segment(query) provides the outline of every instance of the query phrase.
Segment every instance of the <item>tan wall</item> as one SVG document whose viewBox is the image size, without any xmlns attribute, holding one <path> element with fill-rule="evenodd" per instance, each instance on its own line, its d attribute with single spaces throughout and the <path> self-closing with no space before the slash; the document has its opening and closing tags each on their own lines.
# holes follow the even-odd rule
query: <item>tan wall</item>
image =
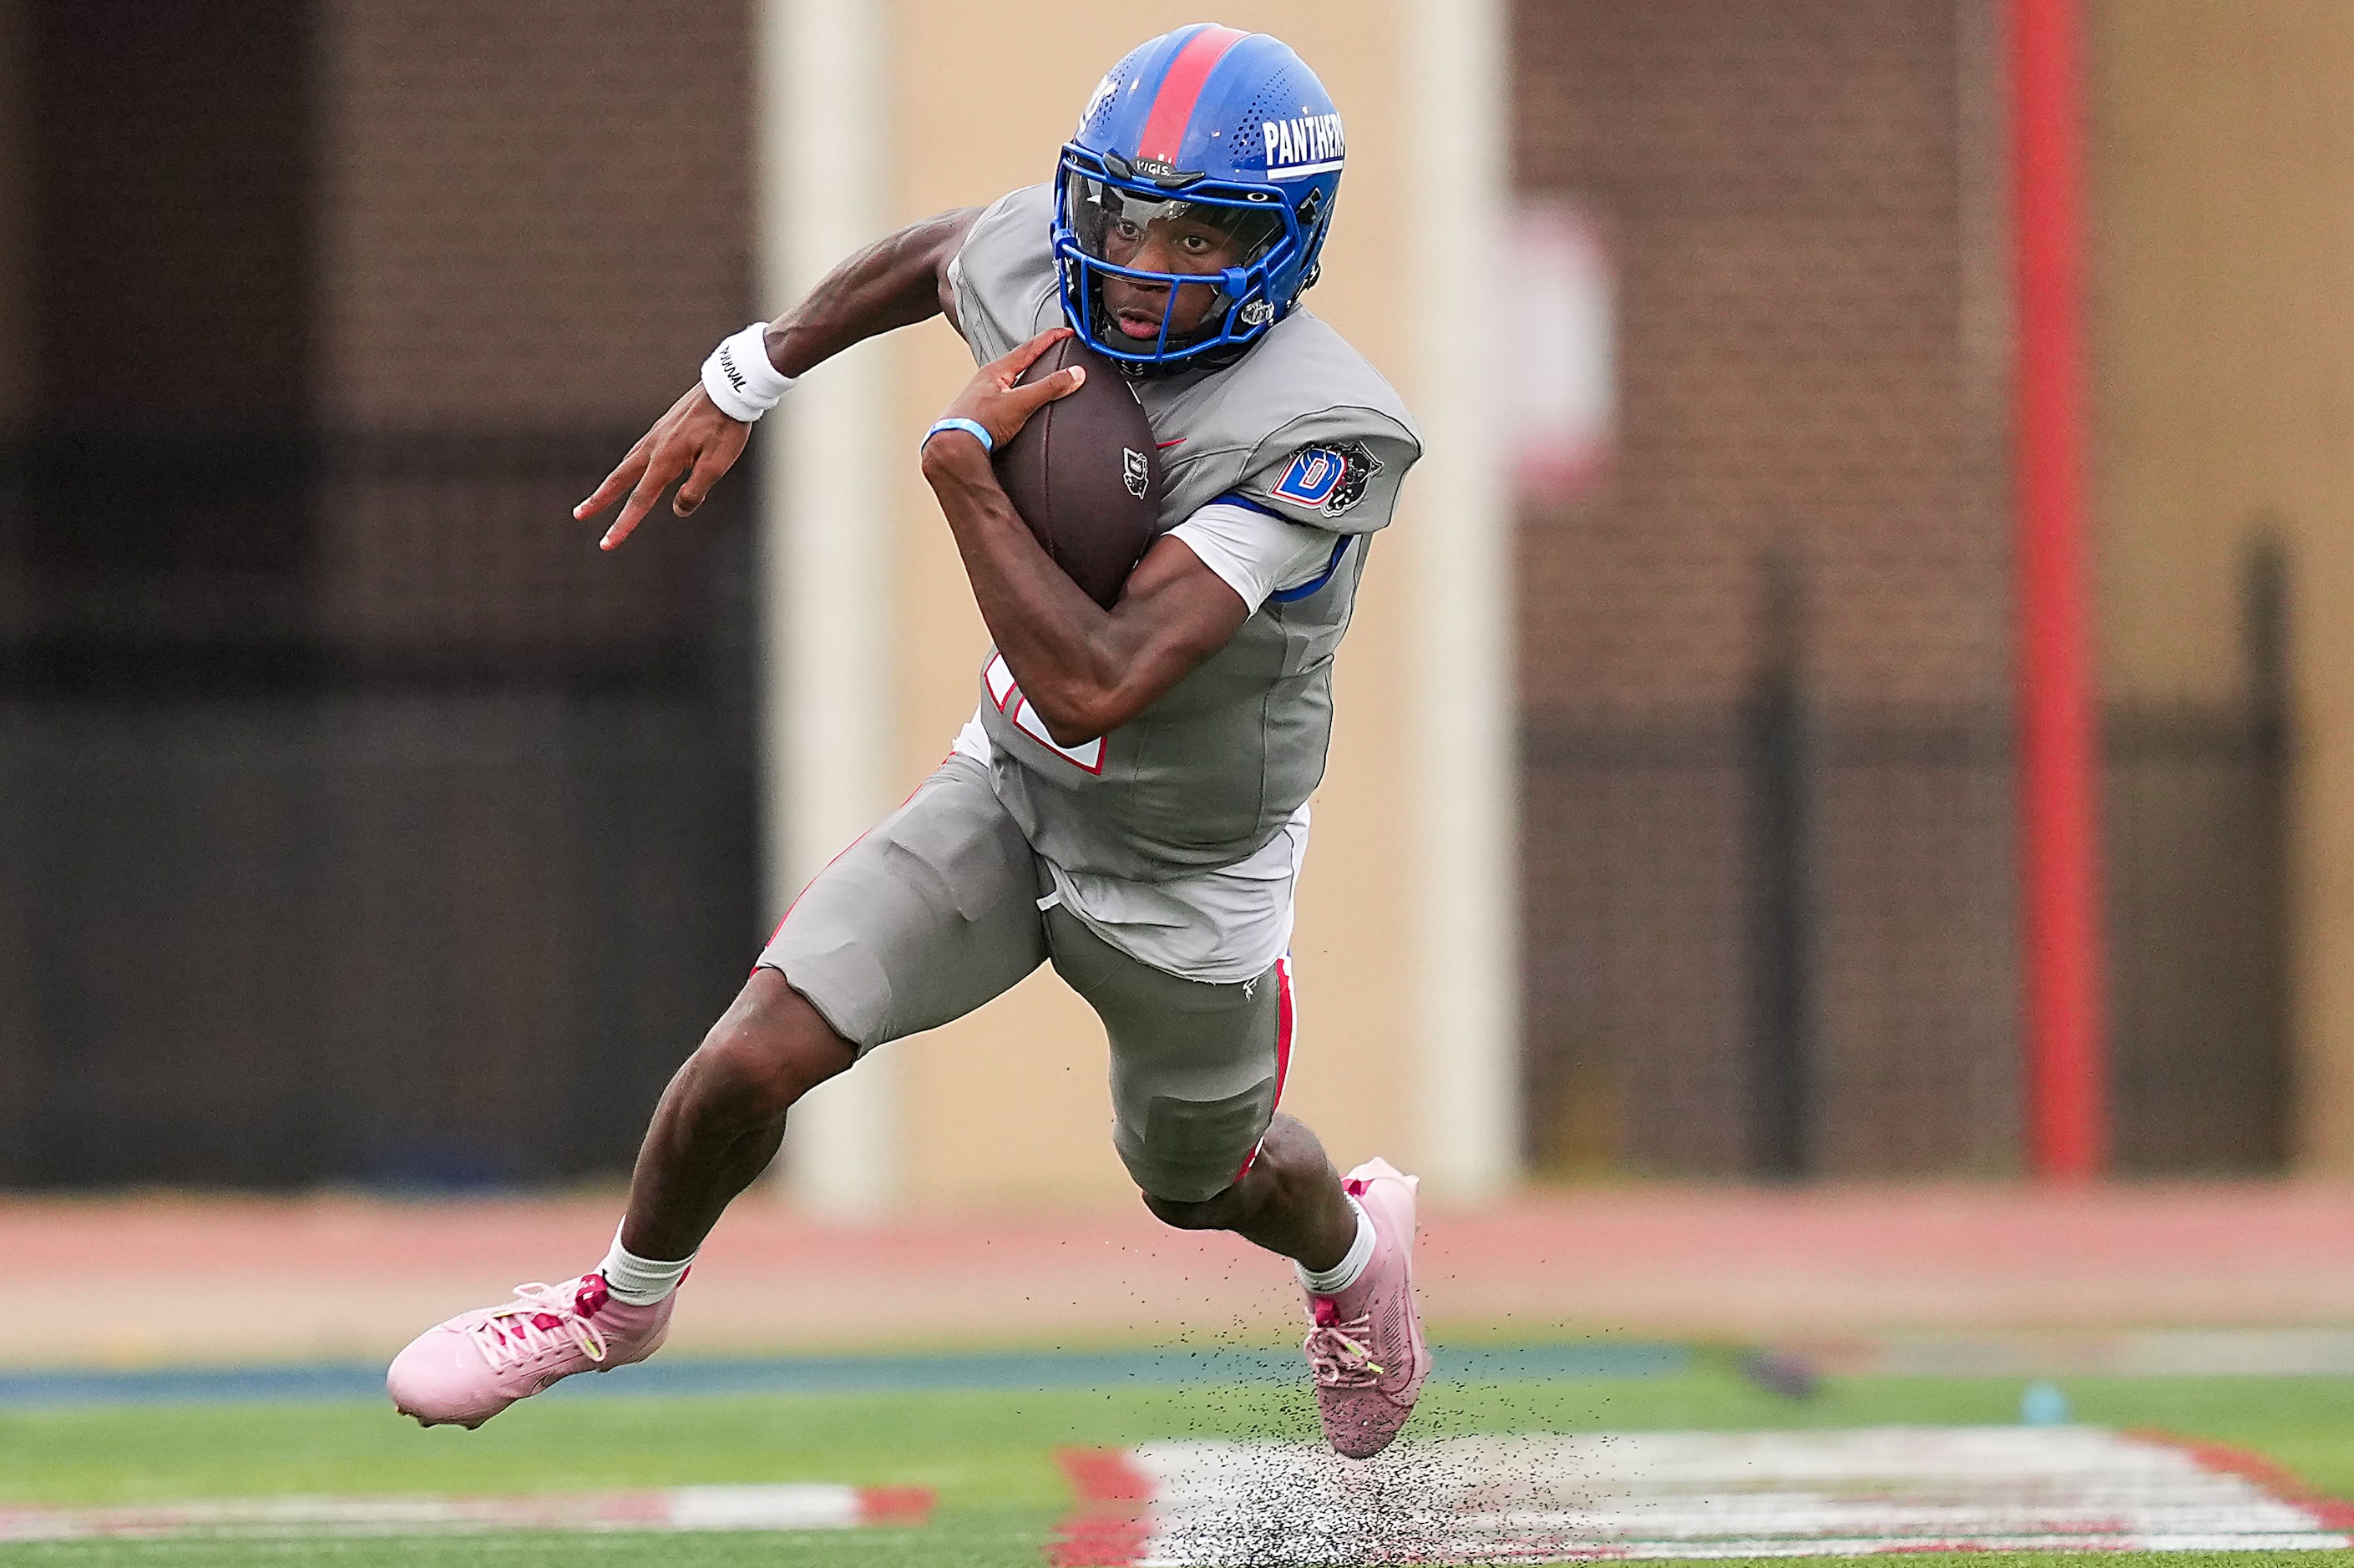
<svg viewBox="0 0 2354 1568">
<path fill-rule="evenodd" d="M 2219 696 L 2240 689 L 2238 557 L 2259 518 L 2275 517 L 2291 551 L 2295 701 L 2300 737 L 2293 846 L 2298 1160 L 2306 1169 L 2354 1172 L 2354 621 L 2337 610 L 2354 595 L 2354 146 L 2346 100 L 2354 78 L 2354 9 L 2337 0 L 2107 0 L 2097 15 L 2094 54 L 2095 366 L 2105 683 L 2116 694 Z"/>
<path fill-rule="evenodd" d="M 1301 1028 L 1285 1104 L 1318 1128 L 1343 1166 L 1382 1150 L 1406 1158 L 1410 967 L 1403 945 L 1404 745 L 1401 552 L 1376 546 L 1337 679 L 1339 715 L 1330 772 L 1320 793 L 1296 938 Z M 907 1201 L 917 1206 L 1020 1201 L 1129 1202 L 1133 1192 L 1110 1150 L 1102 1033 L 1085 1005 L 1044 973 L 973 1018 L 902 1045 Z M 994 6 L 990 26 L 971 26 L 970 8 L 942 0 L 898 0 L 892 34 L 901 183 L 893 194 L 895 220 L 991 199 L 1046 177 L 1090 88 L 1128 48 L 1158 32 L 1200 18 L 1197 8 L 1164 3 L 1119 8 L 1026 0 Z M 1403 148 L 1386 108 L 1401 97 L 1399 19 L 1391 5 L 1228 5 L 1221 21 L 1283 37 L 1306 58 L 1334 96 L 1350 131 L 1351 168 L 1323 280 L 1309 300 L 1413 398 L 1404 370 L 1410 321 L 1403 309 Z M 902 636 L 901 776 L 909 788 L 936 764 L 975 703 L 977 669 L 987 641 L 944 526 L 910 460 L 899 513 Z M 903 334 L 896 436 L 907 450 L 972 367 L 968 354 L 943 325 Z M 1397 526 L 1411 528 L 1423 498 L 1410 483 Z"/>
</svg>

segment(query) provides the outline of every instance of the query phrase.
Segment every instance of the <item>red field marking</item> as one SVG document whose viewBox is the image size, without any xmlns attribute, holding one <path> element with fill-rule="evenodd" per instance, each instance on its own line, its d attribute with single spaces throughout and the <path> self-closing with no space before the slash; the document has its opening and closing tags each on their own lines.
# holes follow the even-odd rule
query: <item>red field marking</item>
<svg viewBox="0 0 2354 1568">
<path fill-rule="evenodd" d="M 2191 1457 L 2201 1467 L 2216 1473 L 2238 1475 L 2275 1497 L 2290 1500 L 2332 1529 L 2354 1531 L 2354 1503 L 2321 1494 L 2294 1472 L 2266 1457 L 2238 1446 L 2184 1437 L 2154 1429 L 2136 1429 L 2128 1435 L 2137 1439 L 2173 1446 Z"/>
<path fill-rule="evenodd" d="M 919 1526 L 928 1521 L 936 1497 L 929 1489 L 915 1487 L 877 1487 L 858 1489 L 859 1524 L 872 1526 Z"/>
<path fill-rule="evenodd" d="M 1072 1449 L 1057 1455 L 1078 1504 L 1059 1528 L 1047 1553 L 1054 1568 L 1125 1568 L 1139 1562 L 1150 1534 L 1149 1503 L 1153 1492 L 1152 1478 L 1138 1468 L 1125 1451 Z"/>
</svg>

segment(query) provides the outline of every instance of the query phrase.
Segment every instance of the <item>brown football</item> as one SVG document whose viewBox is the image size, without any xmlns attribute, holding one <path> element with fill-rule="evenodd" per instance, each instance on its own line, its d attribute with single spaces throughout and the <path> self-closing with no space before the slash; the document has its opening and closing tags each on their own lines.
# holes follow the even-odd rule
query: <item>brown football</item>
<svg viewBox="0 0 2354 1568">
<path fill-rule="evenodd" d="M 1076 391 L 1045 405 L 997 453 L 993 461 L 999 482 L 1044 549 L 1090 598 L 1108 609 L 1115 603 L 1129 575 L 1156 535 L 1161 475 L 1151 428 L 1126 378 L 1114 365 L 1074 338 L 1066 338 L 1039 357 L 1021 379 L 1026 384 L 1075 363 L 1086 366 L 1087 378 Z"/>
</svg>

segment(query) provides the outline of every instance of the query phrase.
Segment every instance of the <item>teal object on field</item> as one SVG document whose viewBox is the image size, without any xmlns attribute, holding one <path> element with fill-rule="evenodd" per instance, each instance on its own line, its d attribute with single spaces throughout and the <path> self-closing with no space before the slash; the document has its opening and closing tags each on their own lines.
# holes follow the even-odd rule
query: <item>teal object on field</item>
<svg viewBox="0 0 2354 1568">
<path fill-rule="evenodd" d="M 2038 1381 L 2029 1384 L 2022 1393 L 2020 1404 L 2020 1420 L 2023 1425 L 2041 1426 L 2067 1425 L 2073 1417 L 2070 1404 L 2064 1393 L 2056 1385 L 2047 1381 Z"/>
</svg>

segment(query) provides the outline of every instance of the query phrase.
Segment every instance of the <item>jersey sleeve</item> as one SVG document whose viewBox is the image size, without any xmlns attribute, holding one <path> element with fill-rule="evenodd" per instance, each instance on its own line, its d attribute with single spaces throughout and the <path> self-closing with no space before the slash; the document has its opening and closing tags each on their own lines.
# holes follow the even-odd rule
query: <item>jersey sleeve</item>
<svg viewBox="0 0 2354 1568">
<path fill-rule="evenodd" d="M 997 358 L 1040 330 L 1047 302 L 1056 299 L 1050 235 L 1052 196 L 1048 186 L 1031 186 L 1007 194 L 983 211 L 948 265 L 948 280 L 956 302 L 958 325 L 979 364 Z"/>
<path fill-rule="evenodd" d="M 1346 536 L 1324 528 L 1296 523 L 1248 503 L 1218 501 L 1197 510 L 1171 532 L 1241 598 L 1248 611 L 1255 614 L 1270 596 L 1314 583 L 1331 569 Z"/>
<path fill-rule="evenodd" d="M 1334 409 L 1292 422 L 1267 438 L 1251 454 L 1250 464 L 1235 493 L 1239 498 L 1287 520 L 1332 533 L 1373 533 L 1389 523 L 1405 473 L 1421 453 L 1414 432 L 1373 409 Z"/>
</svg>

